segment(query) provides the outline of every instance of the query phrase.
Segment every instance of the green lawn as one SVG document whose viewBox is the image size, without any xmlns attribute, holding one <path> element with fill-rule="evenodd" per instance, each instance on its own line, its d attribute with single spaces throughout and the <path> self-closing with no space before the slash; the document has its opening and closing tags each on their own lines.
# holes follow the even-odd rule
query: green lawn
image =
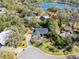
<svg viewBox="0 0 79 59">
<path fill-rule="evenodd" d="M 42 0 L 45 2 L 57 2 L 57 0 Z"/>
</svg>

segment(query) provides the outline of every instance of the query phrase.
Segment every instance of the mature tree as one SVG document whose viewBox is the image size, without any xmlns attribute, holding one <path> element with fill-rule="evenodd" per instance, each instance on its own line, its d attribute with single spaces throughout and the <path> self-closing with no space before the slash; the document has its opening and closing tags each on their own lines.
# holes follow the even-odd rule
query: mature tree
<svg viewBox="0 0 79 59">
<path fill-rule="evenodd" d="M 19 47 L 26 47 L 26 41 L 24 37 L 23 33 L 21 33 L 20 29 L 19 31 L 17 27 L 12 27 L 14 28 L 8 28 L 12 30 L 12 32 L 10 32 L 9 37 L 7 41 L 5 43 L 6 46 L 11 46 L 16 48 Z"/>
</svg>

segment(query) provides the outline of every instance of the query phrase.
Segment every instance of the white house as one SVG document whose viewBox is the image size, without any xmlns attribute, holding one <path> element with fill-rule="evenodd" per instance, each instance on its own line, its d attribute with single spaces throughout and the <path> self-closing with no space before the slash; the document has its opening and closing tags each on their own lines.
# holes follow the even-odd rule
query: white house
<svg viewBox="0 0 79 59">
<path fill-rule="evenodd" d="M 42 21 L 46 21 L 51 17 L 47 16 L 40 16 L 40 18 Z"/>
<path fill-rule="evenodd" d="M 6 13 L 7 9 L 3 7 L 0 7 L 0 14 Z"/>
<path fill-rule="evenodd" d="M 11 31 L 12 30 L 6 30 L 8 31 L 4 31 L 0 33 L 0 44 L 4 45 L 6 40 L 8 40 L 9 34 Z"/>
</svg>

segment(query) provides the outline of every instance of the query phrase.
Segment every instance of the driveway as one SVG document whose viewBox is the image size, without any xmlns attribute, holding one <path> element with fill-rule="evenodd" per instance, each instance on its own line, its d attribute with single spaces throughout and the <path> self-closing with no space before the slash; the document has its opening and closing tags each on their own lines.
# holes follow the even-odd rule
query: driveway
<svg viewBox="0 0 79 59">
<path fill-rule="evenodd" d="M 29 33 L 25 34 L 26 42 L 27 42 L 27 46 L 31 46 L 31 43 L 30 42 L 32 34 L 27 34 Z"/>
<path fill-rule="evenodd" d="M 74 59 L 72 55 L 70 56 L 63 56 L 65 55 L 61 56 L 51 55 L 49 55 L 43 52 L 37 48 L 31 46 L 29 47 L 23 51 L 19 54 L 18 59 Z M 79 56 L 79 55 L 78 54 L 78 56 Z M 79 59 L 79 58 L 78 57 L 78 59 Z"/>
</svg>

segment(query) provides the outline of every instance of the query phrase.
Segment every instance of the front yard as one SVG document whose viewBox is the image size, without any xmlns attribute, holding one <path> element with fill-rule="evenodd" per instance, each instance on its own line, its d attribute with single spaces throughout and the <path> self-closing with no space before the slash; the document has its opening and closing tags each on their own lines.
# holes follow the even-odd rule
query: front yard
<svg viewBox="0 0 79 59">
<path fill-rule="evenodd" d="M 65 49 L 67 48 L 61 49 L 59 49 L 55 47 L 52 43 L 47 40 L 49 39 L 43 38 L 39 40 L 32 39 L 31 42 L 32 43 L 34 47 L 36 47 L 45 52 L 52 55 L 71 55 L 77 53 L 79 53 L 79 48 L 76 46 L 74 46 L 72 51 L 70 51 L 70 52 L 66 50 L 65 52 Z"/>
<path fill-rule="evenodd" d="M 57 2 L 57 0 L 49 0 L 51 1 L 47 0 L 42 0 L 45 2 Z"/>
</svg>

